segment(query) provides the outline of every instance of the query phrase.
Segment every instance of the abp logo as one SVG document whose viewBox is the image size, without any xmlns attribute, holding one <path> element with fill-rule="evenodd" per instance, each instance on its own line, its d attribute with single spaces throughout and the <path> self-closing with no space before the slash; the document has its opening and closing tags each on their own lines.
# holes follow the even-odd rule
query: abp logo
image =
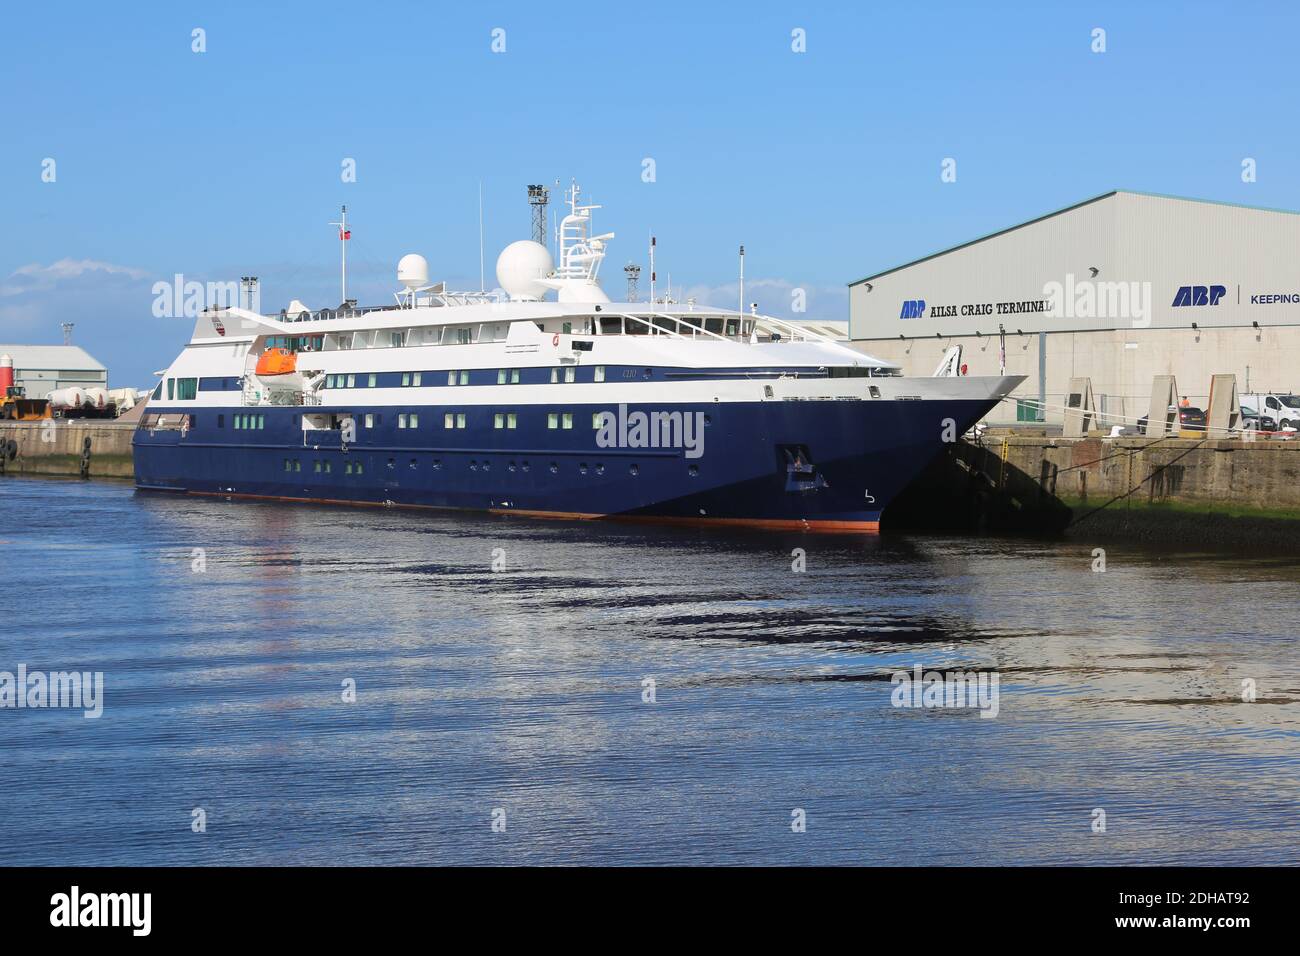
<svg viewBox="0 0 1300 956">
<path fill-rule="evenodd" d="M 926 305 L 925 300 L 921 299 L 903 300 L 900 319 L 920 318 L 924 316 Z"/>
<path fill-rule="evenodd" d="M 1178 289 L 1171 307 L 1215 306 L 1226 293 L 1226 288 L 1220 284 L 1210 286 L 1183 286 Z"/>
</svg>

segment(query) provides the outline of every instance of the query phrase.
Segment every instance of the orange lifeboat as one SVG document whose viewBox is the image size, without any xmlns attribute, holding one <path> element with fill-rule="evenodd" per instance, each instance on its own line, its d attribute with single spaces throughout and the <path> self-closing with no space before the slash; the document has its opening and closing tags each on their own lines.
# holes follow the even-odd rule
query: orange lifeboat
<svg viewBox="0 0 1300 956">
<path fill-rule="evenodd" d="M 296 372 L 296 354 L 286 348 L 280 347 L 275 347 L 264 350 L 259 357 L 254 371 L 257 376 L 269 376 L 288 375 Z"/>
</svg>

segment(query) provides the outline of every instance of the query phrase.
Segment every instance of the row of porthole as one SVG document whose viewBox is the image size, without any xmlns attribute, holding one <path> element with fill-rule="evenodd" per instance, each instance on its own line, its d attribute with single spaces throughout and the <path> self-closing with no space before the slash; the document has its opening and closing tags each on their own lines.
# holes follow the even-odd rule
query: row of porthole
<svg viewBox="0 0 1300 956">
<path fill-rule="evenodd" d="M 491 463 L 487 461 L 470 460 L 469 466 L 472 471 L 490 471 Z M 284 463 L 285 471 L 301 471 L 300 460 L 286 459 Z M 512 474 L 518 468 L 527 473 L 531 470 L 528 461 L 519 466 L 512 460 L 506 467 Z M 605 464 L 597 463 L 594 470 L 596 475 L 603 476 L 605 472 Z M 639 476 L 639 466 L 632 463 L 629 467 L 629 474 L 634 477 Z M 687 474 L 692 477 L 698 476 L 698 465 L 689 465 Z M 589 470 L 587 463 L 581 462 L 578 467 L 580 474 L 587 475 Z M 549 468 L 550 474 L 558 474 L 559 468 L 557 463 L 551 461 Z M 434 470 L 442 470 L 442 459 L 434 459 L 432 466 Z M 413 458 L 409 460 L 409 469 L 418 470 L 418 460 Z M 390 458 L 387 463 L 389 470 L 396 468 L 396 459 Z M 353 474 L 353 462 L 347 461 L 346 474 Z M 318 459 L 315 464 L 315 470 L 320 473 L 322 464 Z M 362 473 L 362 463 L 356 462 L 356 473 Z M 324 472 L 330 472 L 330 464 L 327 460 L 324 464 Z"/>
<path fill-rule="evenodd" d="M 469 465 L 471 471 L 490 471 L 491 463 L 487 461 L 470 460 Z M 512 460 L 506 467 L 512 474 L 518 469 L 526 473 L 530 472 L 530 466 L 528 462 L 524 462 L 519 466 Z M 597 463 L 594 467 L 594 471 L 597 476 L 603 476 L 605 472 L 605 464 Z M 688 476 L 697 477 L 700 469 L 695 465 L 690 465 L 687 470 Z M 632 463 L 629 467 L 629 474 L 634 477 L 639 476 L 639 465 Z M 581 462 L 578 466 L 579 473 L 583 475 L 588 474 L 590 469 L 587 463 Z M 551 462 L 548 469 L 551 474 L 558 474 L 560 469 L 557 463 Z M 433 466 L 438 471 L 442 466 L 441 460 L 435 460 Z"/>
<path fill-rule="evenodd" d="M 468 465 L 472 471 L 490 471 L 491 467 L 490 461 L 471 460 Z M 520 470 L 526 473 L 530 472 L 532 466 L 527 462 L 518 465 L 513 460 L 507 464 L 507 470 L 513 473 Z M 605 474 L 605 464 L 597 463 L 594 468 L 595 474 L 599 476 Z M 587 463 L 583 462 L 578 465 L 579 473 L 584 475 L 588 473 L 590 469 Z M 557 463 L 551 462 L 548 469 L 551 474 L 559 474 L 559 468 Z M 629 473 L 634 476 L 639 475 L 639 466 L 633 463 L 629 468 Z M 435 460 L 434 465 L 435 469 L 441 469 L 441 461 Z"/>
</svg>

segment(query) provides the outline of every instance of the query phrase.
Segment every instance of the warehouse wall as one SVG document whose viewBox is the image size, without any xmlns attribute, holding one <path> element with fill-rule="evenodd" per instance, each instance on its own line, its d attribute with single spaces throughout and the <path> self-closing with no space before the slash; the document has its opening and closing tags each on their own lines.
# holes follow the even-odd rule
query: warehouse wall
<svg viewBox="0 0 1300 956">
<path fill-rule="evenodd" d="M 1179 329 L 1144 329 L 1046 334 L 1046 421 L 1059 424 L 1070 377 L 1089 375 L 1097 402 L 1107 413 L 1135 420 L 1147 413 L 1153 375 L 1175 375 L 1179 392 L 1204 409 L 1213 374 L 1236 374 L 1239 393 L 1249 390 L 1300 393 L 1300 325 L 1259 328 Z M 898 365 L 909 375 L 931 375 L 950 346 L 960 344 L 969 375 L 997 375 L 999 370 L 997 334 L 988 337 L 962 336 L 906 340 L 854 341 L 850 346 Z M 1039 391 L 1039 335 L 1010 335 L 1006 339 L 1007 373 L 1029 376 L 1011 398 L 1037 399 Z M 1017 415 L 1014 401 L 989 415 L 989 422 L 1015 422 Z"/>
<path fill-rule="evenodd" d="M 850 334 L 854 340 L 997 332 L 1000 323 L 1010 330 L 1060 332 L 1128 328 L 1146 323 L 1155 328 L 1265 324 L 1300 324 L 1300 214 L 1119 192 L 850 286 Z M 1223 288 L 1224 294 L 1215 303 L 1174 305 L 1181 287 Z M 1105 308 L 1101 300 L 1117 294 L 1116 283 L 1144 298 L 1142 310 Z M 1071 292 L 1059 294 L 1060 316 L 1045 310 L 1056 298 L 1044 288 L 1051 282 Z M 924 315 L 905 318 L 904 302 L 925 301 Z M 1086 285 L 1097 294 L 1091 309 L 1080 297 Z M 1250 301 L 1256 296 L 1293 296 L 1293 301 Z"/>
<path fill-rule="evenodd" d="M 15 368 L 15 384 L 25 387 L 28 398 L 46 398 L 51 391 L 72 386 L 86 387 L 90 386 L 107 387 L 107 372 L 102 370 L 35 370 Z"/>
</svg>

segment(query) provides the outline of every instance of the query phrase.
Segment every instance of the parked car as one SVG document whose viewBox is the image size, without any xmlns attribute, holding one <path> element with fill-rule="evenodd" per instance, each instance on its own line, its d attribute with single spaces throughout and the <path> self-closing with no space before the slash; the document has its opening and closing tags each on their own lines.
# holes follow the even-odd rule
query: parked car
<svg viewBox="0 0 1300 956">
<path fill-rule="evenodd" d="M 1239 426 L 1239 430 L 1272 431 L 1277 431 L 1277 423 L 1272 417 L 1258 415 L 1260 414 L 1252 408 L 1244 405 L 1241 408 L 1241 418 Z"/>
<path fill-rule="evenodd" d="M 1179 431 L 1205 431 L 1207 422 L 1204 410 L 1194 406 L 1183 406 L 1179 407 L 1169 406 L 1169 411 L 1178 411 Z M 1138 420 L 1137 426 L 1139 434 L 1145 435 L 1148 420 L 1148 416 L 1144 416 Z"/>
</svg>

